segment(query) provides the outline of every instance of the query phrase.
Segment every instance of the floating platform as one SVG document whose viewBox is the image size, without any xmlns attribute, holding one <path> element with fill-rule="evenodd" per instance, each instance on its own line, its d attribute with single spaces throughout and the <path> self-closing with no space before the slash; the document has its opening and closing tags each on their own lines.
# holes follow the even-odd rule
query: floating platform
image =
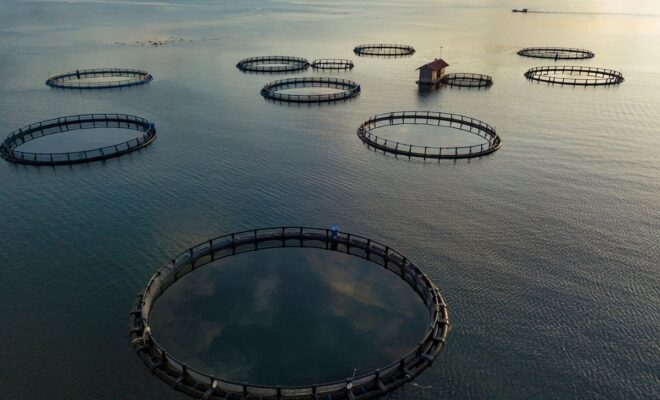
<svg viewBox="0 0 660 400">
<path fill-rule="evenodd" d="M 231 400 L 261 399 L 266 400 L 361 400 L 381 398 L 414 379 L 432 365 L 446 344 L 449 331 L 449 319 L 446 305 L 436 286 L 425 274 L 406 257 L 387 246 L 365 237 L 334 230 L 303 227 L 279 227 L 264 229 L 258 229 L 225 235 L 205 242 L 191 248 L 178 255 L 152 276 L 143 292 L 137 298 L 131 316 L 130 338 L 138 355 L 152 373 L 176 390 L 184 393 L 196 399 Z M 211 262 L 246 252 L 285 247 L 305 247 L 344 253 L 369 260 L 394 273 L 407 283 L 422 300 L 429 312 L 430 320 L 427 330 L 417 346 L 396 361 L 372 372 L 351 377 L 352 371 L 346 371 L 346 380 L 295 387 L 259 385 L 241 382 L 233 382 L 199 371 L 173 356 L 158 343 L 149 325 L 150 314 L 158 298 L 180 278 Z"/>
</svg>

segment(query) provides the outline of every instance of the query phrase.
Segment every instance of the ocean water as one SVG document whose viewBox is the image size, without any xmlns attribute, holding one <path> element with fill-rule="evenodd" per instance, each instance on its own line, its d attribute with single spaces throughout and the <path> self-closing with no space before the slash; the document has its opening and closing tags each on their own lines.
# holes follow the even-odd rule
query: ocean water
<svg viewBox="0 0 660 400">
<path fill-rule="evenodd" d="M 150 374 L 131 350 L 128 338 L 130 308 L 153 272 L 187 247 L 223 233 L 279 225 L 331 226 L 376 239 L 404 253 L 434 280 L 447 302 L 453 326 L 447 348 L 429 371 L 392 397 L 401 399 L 472 398 L 587 398 L 644 399 L 660 397 L 660 201 L 659 65 L 660 14 L 655 0 L 559 1 L 540 0 L 528 5 L 504 0 L 434 1 L 147 1 L 46 1 L 0 0 L 0 126 L 3 135 L 30 123 L 59 116 L 95 112 L 128 113 L 155 121 L 159 138 L 148 148 L 114 160 L 70 167 L 38 168 L 0 162 L 0 222 L 4 230 L 0 242 L 0 397 L 4 399 L 185 399 Z M 384 155 L 365 148 L 355 133 L 360 123 L 374 114 L 402 110 L 427 110 L 465 114 L 496 126 L 505 145 L 491 156 L 467 161 L 418 161 Z M 295 106 L 264 101 L 259 92 L 263 85 L 284 76 L 239 73 L 234 64 L 243 57 L 271 54 L 321 58 L 351 58 L 356 66 L 351 72 L 304 72 L 285 76 L 336 76 L 360 82 L 363 91 L 357 99 L 330 105 Z M 524 80 L 527 68 L 554 62 L 517 57 L 520 47 L 547 45 L 587 48 L 597 53 L 595 59 L 565 63 L 621 70 L 627 80 L 617 87 L 579 88 L 539 85 Z M 43 84 L 50 74 L 95 67 L 125 67 L 149 70 L 155 80 L 144 87 L 106 91 L 52 90 Z M 447 71 L 491 74 L 496 82 L 491 89 L 418 91 L 416 68 L 441 55 L 450 65 Z M 353 46 L 373 41 L 411 44 L 418 50 L 413 57 L 395 59 L 354 57 Z M 173 37 L 184 39 L 162 46 L 138 44 Z M 511 7 L 563 12 L 514 14 Z M 415 136 L 413 131 L 400 131 L 403 137 Z"/>
</svg>

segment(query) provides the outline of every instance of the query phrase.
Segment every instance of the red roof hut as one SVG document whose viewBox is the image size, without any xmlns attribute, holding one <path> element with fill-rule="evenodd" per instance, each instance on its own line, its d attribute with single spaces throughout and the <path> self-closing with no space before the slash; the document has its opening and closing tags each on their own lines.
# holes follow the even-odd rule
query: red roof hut
<svg viewBox="0 0 660 400">
<path fill-rule="evenodd" d="M 440 59 L 435 59 L 434 61 L 424 65 L 418 68 L 419 72 L 419 80 L 416 82 L 419 84 L 435 84 L 439 82 L 442 78 L 445 72 L 445 68 L 449 66 L 444 60 Z"/>
</svg>

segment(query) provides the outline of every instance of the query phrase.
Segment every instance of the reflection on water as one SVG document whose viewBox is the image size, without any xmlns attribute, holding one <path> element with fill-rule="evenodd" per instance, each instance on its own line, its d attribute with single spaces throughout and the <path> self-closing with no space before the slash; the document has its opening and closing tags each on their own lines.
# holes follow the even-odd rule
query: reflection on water
<svg viewBox="0 0 660 400">
<path fill-rule="evenodd" d="M 93 129 L 82 129 L 67 131 L 46 136 L 33 140 L 19 146 L 17 149 L 24 152 L 47 153 L 72 152 L 88 150 L 114 145 L 128 141 L 142 135 L 142 132 L 131 129 L 109 128 L 95 128 Z"/>
<path fill-rule="evenodd" d="M 420 146 L 439 147 L 470 146 L 487 143 L 487 140 L 475 134 L 465 131 L 445 126 L 422 125 L 423 121 L 420 120 L 420 124 L 406 124 L 390 126 L 384 126 L 372 131 L 372 133 L 383 139 Z"/>
<path fill-rule="evenodd" d="M 358 374 L 367 373 L 396 361 L 416 346 L 423 336 L 429 322 L 428 312 L 416 293 L 397 276 L 376 264 L 357 257 L 323 250 L 286 248 L 245 254 L 222 260 L 188 275 L 169 288 L 159 300 L 152 314 L 151 327 L 159 343 L 179 359 L 206 372 L 230 380 L 260 384 L 302 385 L 345 379 L 358 367 Z"/>
</svg>

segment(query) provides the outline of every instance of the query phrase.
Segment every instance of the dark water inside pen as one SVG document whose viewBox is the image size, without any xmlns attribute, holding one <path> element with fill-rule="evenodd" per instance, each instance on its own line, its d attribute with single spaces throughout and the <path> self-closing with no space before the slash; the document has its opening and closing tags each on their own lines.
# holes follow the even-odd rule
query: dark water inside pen
<svg viewBox="0 0 660 400">
<path fill-rule="evenodd" d="M 102 112 L 135 114 L 156 122 L 158 138 L 151 147 L 121 158 L 74 167 L 34 168 L 0 162 L 0 387 L 2 399 L 184 399 L 143 367 L 128 344 L 129 309 L 153 272 L 185 248 L 219 234 L 258 227 L 286 225 L 330 226 L 372 237 L 404 253 L 433 278 L 448 302 L 453 325 L 448 347 L 431 369 L 394 397 L 403 399 L 470 398 L 660 398 L 660 146 L 658 115 L 660 107 L 660 18 L 656 1 L 538 1 L 528 5 L 509 1 L 196 1 L 0 1 L 0 130 L 3 135 L 30 123 L 63 115 Z M 378 289 L 380 311 L 359 328 L 348 323 L 361 316 L 360 297 L 347 291 L 343 318 L 332 320 L 332 291 L 320 289 L 338 281 L 317 272 L 341 270 L 323 251 L 318 265 L 293 253 L 261 270 L 261 258 L 236 258 L 223 273 L 254 272 L 237 275 L 233 286 L 208 269 L 208 283 L 254 296 L 253 285 L 265 284 L 256 271 L 273 273 L 282 282 L 294 282 L 298 295 L 315 295 L 318 307 L 289 308 L 296 300 L 280 289 L 262 312 L 273 318 L 319 318 L 318 323 L 337 328 L 324 339 L 357 345 L 386 321 L 420 320 L 394 305 L 391 295 L 414 302 L 407 287 L 387 289 L 387 277 L 351 259 L 346 282 L 365 282 Z M 497 127 L 505 146 L 490 157 L 466 161 L 421 162 L 370 152 L 354 134 L 358 125 L 373 114 L 402 110 L 430 110 L 470 115 Z M 594 60 L 565 62 L 621 70 L 627 81 L 619 87 L 577 88 L 532 84 L 521 76 L 527 68 L 554 62 L 518 57 L 515 52 L 523 46 L 580 46 L 596 52 Z M 336 76 L 360 82 L 363 93 L 353 101 L 331 105 L 293 106 L 263 101 L 258 91 L 268 81 L 295 76 Z M 87 91 L 51 90 L 43 84 L 50 74 L 95 67 L 146 68 L 155 81 L 129 90 Z M 349 72 L 308 72 L 286 75 L 241 74 L 234 66 L 240 58 L 270 54 L 354 60 L 356 67 Z M 496 85 L 487 90 L 418 91 L 416 68 L 440 55 L 450 64 L 448 71 L 492 74 Z M 189 298 L 155 310 L 178 325 L 188 321 L 174 310 L 196 300 L 194 324 L 236 325 L 231 307 L 257 307 L 238 298 L 205 299 L 195 290 Z M 394 41 L 417 47 L 415 56 L 400 59 L 358 58 L 351 53 L 355 44 Z M 379 363 L 386 354 L 366 351 L 353 360 L 339 356 L 317 366 L 318 379 L 360 363 Z M 258 348 L 238 353 L 258 366 L 270 364 L 280 341 L 271 335 Z M 420 333 L 411 325 L 379 339 L 386 348 L 408 347 Z M 249 346 L 253 338 L 236 330 L 222 340 L 215 357 Z M 276 329 L 285 349 L 300 331 L 278 320 L 262 329 Z M 410 141 L 433 136 L 425 128 L 386 132 Z M 86 146 L 88 138 L 77 140 L 51 138 L 53 146 Z M 567 12 L 562 14 L 513 14 L 511 7 Z M 462 135 L 444 129 L 435 140 L 454 144 Z M 166 40 L 171 36 L 184 39 L 169 45 L 114 44 Z M 241 367 L 207 359 L 210 368 L 239 371 Z M 294 378 L 302 370 L 284 369 L 276 373 Z M 184 281 L 205 280 L 201 270 Z M 180 335 L 204 334 L 201 327 Z"/>
</svg>

